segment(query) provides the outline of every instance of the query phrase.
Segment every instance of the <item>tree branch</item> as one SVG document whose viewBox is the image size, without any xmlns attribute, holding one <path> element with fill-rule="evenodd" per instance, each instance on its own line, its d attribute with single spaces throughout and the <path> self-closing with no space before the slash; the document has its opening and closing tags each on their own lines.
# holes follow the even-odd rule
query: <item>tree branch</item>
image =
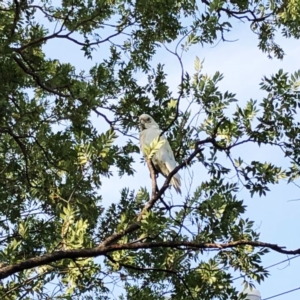
<svg viewBox="0 0 300 300">
<path fill-rule="evenodd" d="M 152 185 L 151 198 L 152 199 L 156 199 L 157 186 L 155 172 L 153 165 L 150 159 L 146 159 L 147 165 L 149 169 L 151 178 Z M 153 204 L 150 200 L 145 206 L 142 212 L 138 218 L 138 221 L 140 221 L 143 214 L 144 214 L 143 211 L 149 211 L 153 206 L 155 202 Z"/>
<path fill-rule="evenodd" d="M 29 75 L 35 80 L 36 84 L 46 91 L 55 95 L 57 95 L 63 97 L 70 97 L 70 95 L 69 94 L 65 94 L 56 90 L 52 89 L 52 88 L 45 85 L 42 81 L 40 77 L 33 71 L 29 70 L 25 64 L 24 65 L 23 61 L 16 56 L 14 56 L 13 59 L 24 72 Z"/>
<path fill-rule="evenodd" d="M 81 26 L 87 23 L 95 21 L 93 20 L 99 16 L 95 15 L 88 19 L 83 20 L 77 24 L 77 26 L 72 30 L 65 34 L 59 34 L 63 31 L 65 22 L 67 20 L 68 16 L 65 17 L 63 22 L 59 30 L 53 34 L 35 39 L 24 45 L 18 48 L 11 48 L 14 50 L 18 52 L 22 51 L 27 48 L 31 46 L 33 46 L 40 43 L 43 43 L 51 39 L 58 38 L 68 39 L 69 40 L 81 46 L 87 46 L 89 47 L 94 45 L 98 45 L 108 41 L 112 38 L 117 36 L 121 34 L 124 30 L 130 26 L 134 25 L 137 21 L 131 22 L 127 22 L 129 23 L 125 26 L 124 25 L 125 25 L 127 20 L 126 20 L 121 24 L 119 25 L 118 30 L 117 32 L 109 36 L 104 39 L 89 43 L 81 42 L 69 36 L 72 34 Z M 119 28 L 123 26 L 122 30 Z"/>
<path fill-rule="evenodd" d="M 285 250 L 285 247 L 274 244 L 257 241 L 238 240 L 226 243 L 202 243 L 182 241 L 175 241 L 147 242 L 135 244 L 128 243 L 126 244 L 116 244 L 107 246 L 90 248 L 88 249 L 74 249 L 49 253 L 41 256 L 30 258 L 22 262 L 0 268 L 0 279 L 6 278 L 11 275 L 29 269 L 43 265 L 52 263 L 64 259 L 70 259 L 94 257 L 106 255 L 115 251 L 126 250 L 131 250 L 150 249 L 162 247 L 163 248 L 178 248 L 178 250 L 185 250 L 190 249 L 197 250 L 202 249 L 219 250 L 239 247 L 249 245 L 261 248 L 261 247 L 270 249 L 280 253 L 293 255 L 300 254 L 300 248 L 293 250 Z"/>
<path fill-rule="evenodd" d="M 29 136 L 25 135 L 17 135 L 8 127 L 4 128 L 0 128 L 0 132 L 6 133 L 12 137 L 15 142 L 16 142 L 22 153 L 24 157 L 25 165 L 25 175 L 29 186 L 32 187 L 29 175 L 28 157 L 26 148 L 24 144 L 20 141 L 20 138 L 25 138 Z"/>
<path fill-rule="evenodd" d="M 260 22 L 264 21 L 274 14 L 275 13 L 271 13 L 267 14 L 264 16 L 259 17 L 255 15 L 255 10 L 250 10 L 250 9 L 239 11 L 229 9 L 229 8 L 222 7 L 215 10 L 218 12 L 224 12 L 228 15 L 240 20 L 242 19 L 246 19 L 251 22 Z M 207 0 L 201 0 L 201 2 L 208 6 L 212 3 Z M 250 15 L 251 17 L 247 16 Z"/>
<path fill-rule="evenodd" d="M 174 55 L 178 60 L 180 65 L 181 71 L 181 78 L 179 95 L 177 99 L 175 116 L 169 125 L 161 131 L 160 136 L 160 137 L 172 127 L 178 118 L 179 114 L 179 109 L 180 99 L 182 98 L 183 94 L 184 73 L 184 69 L 182 60 L 180 56 L 178 55 L 177 50 L 178 46 L 181 42 L 186 36 L 185 34 L 184 36 L 177 44 L 174 52 L 169 49 L 164 45 L 165 49 L 170 53 Z"/>
<path fill-rule="evenodd" d="M 152 271 L 168 273 L 177 275 L 177 271 L 169 269 L 153 268 L 148 268 L 140 267 L 133 265 L 128 264 L 117 261 L 110 256 L 109 255 L 105 255 L 105 257 L 113 263 L 117 263 L 121 266 L 125 268 L 131 269 L 134 270 L 143 272 L 148 271 Z"/>
<path fill-rule="evenodd" d="M 20 8 L 20 3 L 16 0 L 12 1 L 14 2 L 15 8 L 14 14 L 14 18 L 11 30 L 11 36 L 10 34 L 11 38 L 12 38 L 15 32 L 15 30 L 17 26 L 17 24 L 20 18 L 21 9 Z"/>
</svg>

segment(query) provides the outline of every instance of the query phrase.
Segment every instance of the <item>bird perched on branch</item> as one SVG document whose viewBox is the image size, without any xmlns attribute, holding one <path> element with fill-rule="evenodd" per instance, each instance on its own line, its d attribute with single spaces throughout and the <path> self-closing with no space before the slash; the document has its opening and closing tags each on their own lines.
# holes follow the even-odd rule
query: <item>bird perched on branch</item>
<svg viewBox="0 0 300 300">
<path fill-rule="evenodd" d="M 155 169 L 164 176 L 167 177 L 172 170 L 176 167 L 176 163 L 173 152 L 168 141 L 163 134 L 160 138 L 161 131 L 158 124 L 154 120 L 152 117 L 146 114 L 142 114 L 139 118 L 140 126 L 140 147 L 142 151 L 147 157 L 151 159 Z M 171 179 L 170 183 L 175 189 L 177 193 L 181 194 L 181 177 L 177 172 Z"/>
</svg>

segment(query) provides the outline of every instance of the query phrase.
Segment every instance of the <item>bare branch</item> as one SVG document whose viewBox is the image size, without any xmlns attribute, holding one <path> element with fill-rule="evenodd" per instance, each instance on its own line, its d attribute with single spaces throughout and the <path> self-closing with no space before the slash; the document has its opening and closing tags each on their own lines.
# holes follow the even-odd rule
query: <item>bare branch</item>
<svg viewBox="0 0 300 300">
<path fill-rule="evenodd" d="M 177 119 L 179 115 L 179 108 L 180 100 L 183 95 L 183 91 L 184 73 L 184 69 L 182 60 L 180 56 L 178 55 L 177 50 L 179 44 L 186 36 L 186 35 L 178 42 L 174 52 L 170 50 L 164 45 L 165 49 L 170 53 L 174 55 L 178 60 L 180 65 L 181 71 L 181 78 L 179 95 L 177 99 L 175 116 L 174 117 L 170 124 L 164 129 L 162 131 L 160 134 L 161 137 L 165 132 L 166 132 L 173 126 Z"/>
<path fill-rule="evenodd" d="M 116 125 L 117 121 L 110 121 L 105 114 L 101 113 L 100 111 L 95 108 L 91 109 L 97 114 L 95 115 L 102 117 L 109 125 L 112 129 L 120 133 L 125 136 L 132 138 L 136 140 L 138 140 L 138 138 L 137 137 L 130 134 L 128 134 L 119 129 Z M 104 107 L 101 107 L 101 109 L 104 109 Z"/>
</svg>

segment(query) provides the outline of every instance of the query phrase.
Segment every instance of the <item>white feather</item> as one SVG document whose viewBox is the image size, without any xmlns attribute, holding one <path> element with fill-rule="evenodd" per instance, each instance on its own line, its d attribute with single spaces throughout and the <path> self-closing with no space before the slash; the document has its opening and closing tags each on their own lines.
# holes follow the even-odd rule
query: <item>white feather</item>
<svg viewBox="0 0 300 300">
<path fill-rule="evenodd" d="M 160 136 L 160 140 L 164 140 L 165 142 L 161 147 L 154 155 L 152 159 L 153 164 L 157 171 L 161 172 L 166 178 L 172 170 L 176 167 L 176 163 L 173 152 L 168 141 L 164 135 Z M 161 131 L 158 125 L 151 116 L 146 114 L 142 114 L 139 118 L 141 126 L 140 139 L 140 147 L 143 152 L 145 146 L 149 147 L 152 141 L 160 135 Z M 180 190 L 181 182 L 181 177 L 177 172 L 172 178 L 170 183 L 171 183 L 177 192 L 181 194 L 181 188 Z"/>
</svg>

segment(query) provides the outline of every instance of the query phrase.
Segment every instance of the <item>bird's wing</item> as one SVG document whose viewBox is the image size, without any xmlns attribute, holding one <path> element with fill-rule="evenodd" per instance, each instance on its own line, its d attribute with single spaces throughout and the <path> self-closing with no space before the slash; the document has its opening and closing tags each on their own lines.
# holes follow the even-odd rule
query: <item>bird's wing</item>
<svg viewBox="0 0 300 300">
<path fill-rule="evenodd" d="M 167 177 L 169 173 L 173 171 L 177 164 L 175 160 L 174 155 L 169 143 L 165 137 L 162 138 L 166 141 L 156 154 L 156 158 L 160 169 L 163 174 Z M 178 172 L 172 176 L 171 183 L 177 192 L 177 193 L 181 194 L 181 178 Z"/>
<path fill-rule="evenodd" d="M 170 173 L 176 166 L 176 163 L 173 152 L 167 139 L 163 136 L 161 137 L 164 141 L 165 139 L 165 142 L 159 150 L 156 155 L 158 160 L 159 160 L 166 165 L 166 167 Z M 168 175 L 167 173 L 166 175 Z"/>
</svg>

